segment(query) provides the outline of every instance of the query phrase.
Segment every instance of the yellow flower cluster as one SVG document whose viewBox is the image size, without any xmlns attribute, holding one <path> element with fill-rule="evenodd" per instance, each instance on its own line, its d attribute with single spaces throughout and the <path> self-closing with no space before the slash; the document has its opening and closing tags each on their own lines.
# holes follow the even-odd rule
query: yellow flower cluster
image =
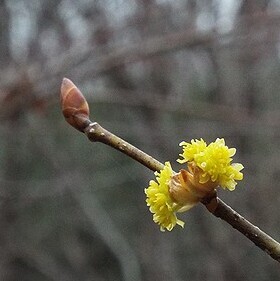
<svg viewBox="0 0 280 281">
<path fill-rule="evenodd" d="M 148 187 L 144 190 L 147 197 L 146 202 L 153 216 L 153 221 L 160 226 L 161 231 L 167 230 L 171 231 L 177 224 L 183 227 L 185 223 L 177 218 L 176 213 L 188 210 L 205 197 L 211 195 L 218 185 L 225 189 L 234 190 L 236 185 L 236 180 L 242 180 L 244 175 L 240 172 L 243 168 L 243 165 L 238 163 L 232 163 L 232 158 L 236 152 L 236 148 L 228 148 L 225 144 L 224 139 L 217 138 L 215 142 L 208 144 L 202 139 L 198 140 L 193 140 L 189 143 L 185 142 L 181 142 L 179 146 L 183 146 L 183 153 L 179 155 L 182 159 L 177 160 L 180 164 L 188 163 L 188 170 L 181 169 L 177 174 L 174 173 L 169 162 L 166 162 L 163 169 L 159 172 L 155 172 L 156 177 L 156 181 L 151 180 Z"/>
<path fill-rule="evenodd" d="M 243 168 L 243 165 L 238 163 L 232 163 L 232 156 L 234 156 L 236 152 L 236 148 L 228 148 L 225 144 L 224 139 L 217 138 L 215 142 L 213 142 L 208 145 L 202 139 L 198 140 L 192 140 L 191 143 L 183 142 L 180 143 L 180 146 L 183 146 L 183 153 L 179 155 L 184 159 L 180 159 L 176 160 L 180 163 L 193 162 L 197 166 L 204 172 L 200 173 L 199 183 L 203 184 L 210 181 L 215 182 L 223 188 L 227 188 L 230 190 L 234 190 L 236 185 L 236 180 L 242 180 L 244 175 L 240 172 Z"/>
<path fill-rule="evenodd" d="M 173 174 L 171 166 L 169 162 L 166 162 L 164 168 L 159 172 L 155 172 L 156 177 L 156 181 L 150 180 L 149 187 L 144 190 L 147 196 L 146 202 L 150 209 L 151 213 L 153 213 L 153 218 L 154 222 L 160 225 L 160 230 L 163 231 L 166 229 L 170 232 L 176 224 L 181 225 L 179 226 L 183 227 L 185 223 L 177 219 L 176 213 L 180 207 L 170 197 L 168 184 Z"/>
</svg>

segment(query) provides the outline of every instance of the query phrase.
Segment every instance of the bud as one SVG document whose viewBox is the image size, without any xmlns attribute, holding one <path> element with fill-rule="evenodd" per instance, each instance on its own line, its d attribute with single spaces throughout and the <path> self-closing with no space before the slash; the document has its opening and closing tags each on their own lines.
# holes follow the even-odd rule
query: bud
<svg viewBox="0 0 280 281">
<path fill-rule="evenodd" d="M 189 164 L 189 171 L 182 169 L 181 168 L 180 172 L 172 176 L 169 182 L 169 192 L 172 199 L 177 203 L 183 206 L 179 211 L 185 211 L 191 208 L 195 205 L 202 199 L 212 195 L 217 187 L 218 184 L 215 182 L 209 181 L 205 183 L 200 183 L 199 180 L 201 171 L 198 167 L 194 167 Z"/>
<path fill-rule="evenodd" d="M 78 130 L 83 132 L 89 123 L 89 107 L 87 102 L 83 95 L 80 91 L 70 79 L 64 78 L 62 82 L 60 99 L 62 112 L 64 116 L 66 121 L 72 126 Z"/>
</svg>

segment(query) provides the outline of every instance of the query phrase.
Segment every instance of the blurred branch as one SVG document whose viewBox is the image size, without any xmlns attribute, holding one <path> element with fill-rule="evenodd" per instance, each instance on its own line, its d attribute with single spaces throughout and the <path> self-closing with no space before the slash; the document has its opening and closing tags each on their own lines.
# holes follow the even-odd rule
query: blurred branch
<svg viewBox="0 0 280 281">
<path fill-rule="evenodd" d="M 15 257 L 21 258 L 26 261 L 28 265 L 32 266 L 34 268 L 39 272 L 48 278 L 48 280 L 57 281 L 72 280 L 71 274 L 68 270 L 61 266 L 59 264 L 55 258 L 42 248 L 34 246 L 34 242 L 31 237 L 30 240 L 25 239 L 18 243 L 11 245 L 12 251 Z"/>
<path fill-rule="evenodd" d="M 241 23 L 234 30 L 228 33 L 221 34 L 214 31 L 200 32 L 196 30 L 190 29 L 159 36 L 155 36 L 136 43 L 131 43 L 127 46 L 120 47 L 116 47 L 108 53 L 108 51 L 104 52 L 97 51 L 95 47 L 81 46 L 73 46 L 63 55 L 53 56 L 53 59 L 49 58 L 43 69 L 40 63 L 32 63 L 27 66 L 32 76 L 32 82 L 37 95 L 47 101 L 48 104 L 54 103 L 57 94 L 56 90 L 58 86 L 58 77 L 66 74 L 82 79 L 85 77 L 98 77 L 128 64 L 149 59 L 155 56 L 158 56 L 183 49 L 188 49 L 200 46 L 204 48 L 213 47 L 216 49 L 225 48 L 234 48 L 241 47 L 248 44 L 248 35 L 251 39 L 251 43 L 255 46 L 265 45 L 264 47 L 273 43 L 277 43 L 278 38 L 272 38 L 263 40 L 264 34 L 259 32 L 258 26 L 263 23 L 267 26 L 267 30 L 276 29 L 280 20 L 280 15 L 253 15 L 245 20 L 251 19 L 254 24 L 254 29 L 249 31 L 243 28 Z M 0 77 L 1 85 L 6 79 L 6 75 L 4 79 Z"/>
<path fill-rule="evenodd" d="M 247 107 L 243 107 L 236 105 L 232 106 L 220 103 L 211 102 L 205 102 L 189 100 L 185 101 L 180 99 L 165 100 L 146 91 L 133 91 L 114 89 L 107 89 L 100 91 L 94 91 L 94 95 L 87 96 L 88 103 L 102 103 L 118 105 L 123 105 L 133 107 L 137 107 L 142 106 L 142 107 L 154 109 L 158 111 L 168 112 L 178 114 L 184 114 L 184 116 L 196 117 L 228 123 L 236 125 L 243 125 L 240 129 L 245 128 L 246 132 L 249 130 L 262 128 L 263 131 L 266 135 L 268 129 L 272 129 L 275 135 L 275 130 L 280 128 L 280 115 L 279 110 L 269 110 L 259 111 L 257 115 L 249 114 Z M 153 101 L 151 104 L 150 99 L 144 98 L 153 96 Z M 125 99 L 120 97 L 125 96 Z"/>
<path fill-rule="evenodd" d="M 260 15 L 253 15 L 250 17 L 246 17 L 246 22 L 250 20 L 254 23 L 255 31 L 252 35 L 252 30 L 248 31 L 243 29 L 241 24 L 231 32 L 220 34 L 214 31 L 201 32 L 190 29 L 150 38 L 146 38 L 143 41 L 123 47 L 118 47 L 109 53 L 108 52 L 97 54 L 95 48 L 90 48 L 72 47 L 65 56 L 61 56 L 49 61 L 48 66 L 44 68 L 46 70 L 41 72 L 39 77 L 43 77 L 50 76 L 54 77 L 65 72 L 69 68 L 69 74 L 73 75 L 75 74 L 80 77 L 84 77 L 88 74 L 95 77 L 106 73 L 118 67 L 141 60 L 171 52 L 181 49 L 190 48 L 201 46 L 206 47 L 212 44 L 216 44 L 215 47 L 219 47 L 223 46 L 230 47 L 237 45 L 241 45 L 244 40 L 246 45 L 248 36 L 254 37 L 254 42 L 258 45 L 261 43 L 272 43 L 270 42 L 262 42 L 263 34 L 259 34 L 259 25 L 265 23 L 269 29 L 271 25 L 277 25 L 280 20 L 280 16 L 267 14 L 266 16 Z M 78 69 L 74 66 L 80 65 Z M 275 42 L 276 38 L 272 41 Z"/>
<path fill-rule="evenodd" d="M 170 34 L 153 38 L 147 39 L 132 46 L 128 48 L 120 48 L 116 50 L 110 54 L 106 54 L 97 58 L 97 68 L 93 71 L 93 75 L 99 75 L 107 72 L 112 70 L 125 64 L 132 63 L 140 60 L 144 60 L 148 58 L 153 56 L 157 56 L 165 53 L 187 47 L 189 48 L 201 45 L 206 45 L 213 42 L 214 36 L 214 32 L 201 33 L 193 31 L 184 31 Z"/>
<path fill-rule="evenodd" d="M 177 32 L 162 36 L 146 39 L 144 41 L 132 44 L 128 47 L 118 47 L 110 53 L 97 54 L 95 48 L 83 48 L 85 49 L 74 47 L 69 50 L 65 56 L 55 57 L 55 59 L 49 61 L 47 66 L 44 67 L 44 71 L 37 71 L 38 76 L 34 78 L 39 82 L 36 90 L 39 92 L 49 93 L 46 95 L 49 97 L 50 89 L 57 88 L 57 76 L 67 73 L 69 75 L 79 77 L 84 77 L 88 75 L 94 77 L 102 75 L 124 65 L 146 59 L 183 48 L 190 47 L 188 48 L 211 43 L 215 38 L 213 32 L 202 33 L 187 30 L 187 31 Z"/>
<path fill-rule="evenodd" d="M 75 191 L 72 192 L 79 205 L 95 229 L 114 254 L 119 261 L 123 275 L 124 280 L 128 281 L 132 280 L 139 281 L 141 280 L 141 276 L 139 263 L 132 249 L 128 243 L 119 230 L 115 227 L 114 223 L 110 217 L 104 209 L 99 203 L 97 199 L 88 191 L 84 188 L 83 190 Z"/>
<path fill-rule="evenodd" d="M 24 192 L 21 197 L 21 205 L 27 204 L 28 205 L 41 199 L 50 198 L 68 193 L 72 181 L 76 178 L 81 178 L 82 172 L 75 169 L 67 172 L 62 171 L 55 176 L 51 178 L 43 179 L 32 179 L 28 180 L 26 179 L 22 180 L 18 179 L 7 179 L 0 177 L 0 186 L 16 186 L 23 190 L 24 188 Z M 96 181 L 101 183 L 94 189 L 98 191 L 101 186 L 103 190 L 112 186 L 111 181 L 112 171 L 107 169 L 95 171 L 94 177 Z M 114 169 L 115 176 L 114 177 L 114 183 L 117 185 L 122 185 L 126 180 L 120 175 L 125 171 L 129 169 L 136 169 L 131 164 L 123 165 L 119 163 Z M 0 189 L 0 204 L 2 199 L 11 199 L 11 195 L 6 191 L 8 190 Z M 142 176 L 136 173 L 133 177 L 134 180 L 140 179 Z M 36 189 L 32 188 L 36 185 Z"/>
<path fill-rule="evenodd" d="M 61 88 L 61 105 L 63 114 L 67 122 L 78 130 L 84 132 L 90 141 L 95 142 L 101 142 L 110 146 L 116 149 L 137 161 L 148 168 L 153 171 L 159 171 L 163 169 L 164 165 L 149 155 L 100 126 L 97 122 L 91 122 L 89 119 L 89 110 L 87 102 L 82 94 L 76 86 L 69 79 L 64 79 Z M 244 235 L 265 252 L 278 262 L 280 262 L 280 245 L 279 243 L 257 227 L 252 224 L 232 209 L 220 199 L 215 195 L 210 198 L 204 198 L 201 202 L 206 206 L 207 210 L 215 216 L 221 218 Z"/>
</svg>

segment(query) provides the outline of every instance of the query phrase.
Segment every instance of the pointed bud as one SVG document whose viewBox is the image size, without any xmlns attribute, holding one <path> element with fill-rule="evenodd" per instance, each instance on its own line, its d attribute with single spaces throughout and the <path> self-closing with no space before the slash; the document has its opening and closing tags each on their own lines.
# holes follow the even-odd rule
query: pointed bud
<svg viewBox="0 0 280 281">
<path fill-rule="evenodd" d="M 83 132 L 83 131 L 89 123 L 89 107 L 87 102 L 83 95 L 80 91 L 70 79 L 64 78 L 62 82 L 60 99 L 62 112 L 64 116 L 66 121 L 72 126 L 78 130 Z"/>
</svg>

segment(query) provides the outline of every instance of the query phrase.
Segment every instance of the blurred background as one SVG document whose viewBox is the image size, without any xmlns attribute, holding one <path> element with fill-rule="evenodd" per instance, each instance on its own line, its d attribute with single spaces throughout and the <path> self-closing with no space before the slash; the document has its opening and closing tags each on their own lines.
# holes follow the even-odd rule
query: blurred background
<svg viewBox="0 0 280 281">
<path fill-rule="evenodd" d="M 176 170 L 179 166 L 175 163 L 180 151 L 178 143 L 202 137 L 209 142 L 224 136 L 229 147 L 236 147 L 238 151 L 234 161 L 244 163 L 244 180 L 238 184 L 235 193 L 219 191 L 219 196 L 248 219 L 279 241 L 280 237 L 279 203 L 280 157 L 280 1 L 258 0 L 223 0 L 95 0 L 0 0 L 0 188 L 0 280 L 8 281 L 121 280 L 173 280 L 177 281 L 224 280 L 234 281 L 279 280 L 280 272 L 278 264 L 230 226 L 214 217 L 202 205 L 178 216 L 186 222 L 185 229 L 176 228 L 171 232 L 161 233 L 153 221 L 145 202 L 144 189 L 153 176 L 152 172 L 124 155 L 100 143 L 91 143 L 64 121 L 59 105 L 59 91 L 62 78 L 67 76 L 79 87 L 90 103 L 91 119 L 164 162 L 169 159 Z"/>
</svg>

